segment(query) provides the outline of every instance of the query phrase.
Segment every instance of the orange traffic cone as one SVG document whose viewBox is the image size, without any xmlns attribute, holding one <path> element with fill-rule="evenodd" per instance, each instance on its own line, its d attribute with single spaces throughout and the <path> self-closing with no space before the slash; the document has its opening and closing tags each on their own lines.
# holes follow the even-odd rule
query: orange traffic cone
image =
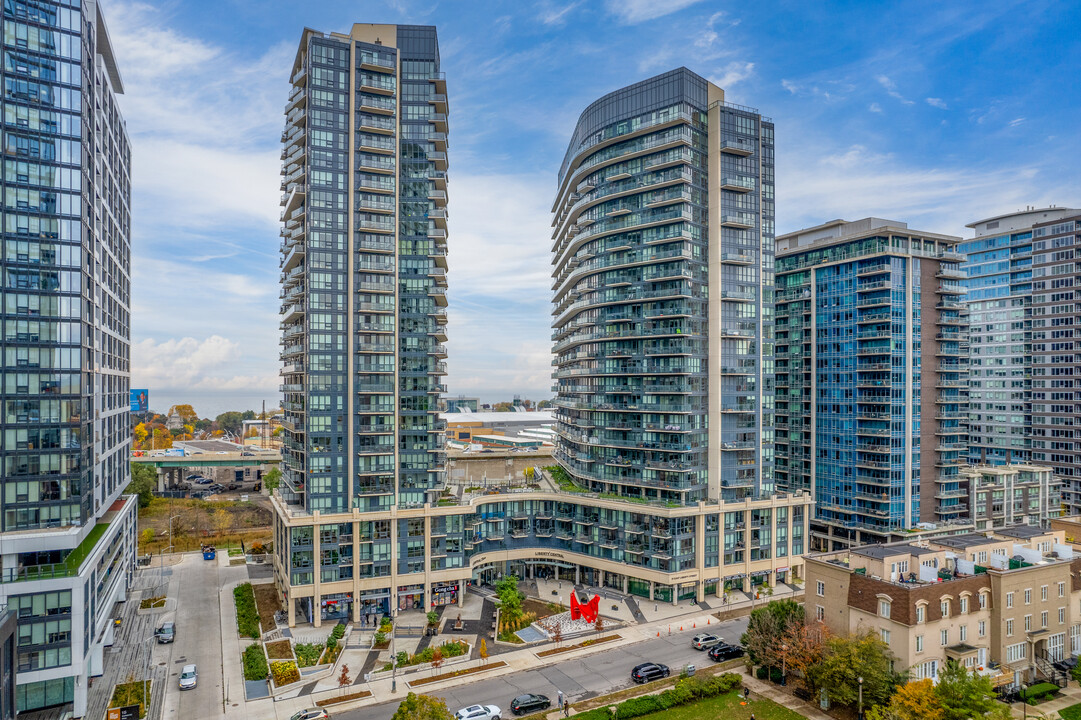
<svg viewBox="0 0 1081 720">
<path fill-rule="evenodd" d="M 693 628 L 691 629 L 696 629 L 696 620 L 694 624 L 693 623 Z"/>
<path fill-rule="evenodd" d="M 709 618 L 707 618 L 707 625 L 710 625 L 711 623 L 711 619 Z"/>
<path fill-rule="evenodd" d="M 679 630 L 682 631 L 683 631 L 683 626 L 680 626 Z"/>
<path fill-rule="evenodd" d="M 657 635 L 657 637 L 660 637 L 660 633 L 658 630 Z"/>
</svg>

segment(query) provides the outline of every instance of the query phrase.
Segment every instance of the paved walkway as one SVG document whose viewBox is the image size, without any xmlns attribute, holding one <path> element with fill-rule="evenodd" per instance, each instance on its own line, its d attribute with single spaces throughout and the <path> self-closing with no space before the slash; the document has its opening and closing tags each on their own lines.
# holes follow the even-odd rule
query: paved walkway
<svg viewBox="0 0 1081 720">
<path fill-rule="evenodd" d="M 1053 700 L 1034 706 L 1027 706 L 1022 703 L 1014 703 L 1009 706 L 1015 718 L 1046 718 L 1050 720 L 1057 720 L 1060 716 L 1058 711 L 1076 704 L 1081 703 L 1081 687 L 1071 680 L 1067 687 L 1063 688 Z"/>
</svg>

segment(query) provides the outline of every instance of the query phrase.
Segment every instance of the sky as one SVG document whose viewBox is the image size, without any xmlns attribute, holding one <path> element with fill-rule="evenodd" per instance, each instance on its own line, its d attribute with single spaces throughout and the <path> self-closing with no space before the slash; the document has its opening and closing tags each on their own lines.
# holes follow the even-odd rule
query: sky
<svg viewBox="0 0 1081 720">
<path fill-rule="evenodd" d="M 484 401 L 551 397 L 551 214 L 558 170 L 579 113 L 602 94 L 683 65 L 726 89 L 726 100 L 758 108 L 776 121 L 777 231 L 784 233 L 838 218 L 885 217 L 924 231 L 970 236 L 966 223 L 1030 206 L 1081 206 L 1080 97 L 1071 89 L 1081 66 L 1081 2 L 722 2 L 714 0 L 456 0 L 155 0 L 102 0 L 126 91 L 120 100 L 133 145 L 133 388 L 149 388 L 153 409 L 187 401 L 203 416 L 278 403 L 280 137 L 290 69 L 303 27 L 346 32 L 353 22 L 437 25 L 450 106 L 448 387 L 451 394 L 479 395 Z"/>
</svg>

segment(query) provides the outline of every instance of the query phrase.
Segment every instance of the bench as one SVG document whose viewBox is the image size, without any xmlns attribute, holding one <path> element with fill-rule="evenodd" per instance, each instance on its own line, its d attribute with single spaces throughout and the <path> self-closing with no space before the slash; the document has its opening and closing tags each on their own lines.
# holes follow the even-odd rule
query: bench
<svg viewBox="0 0 1081 720">
<path fill-rule="evenodd" d="M 452 626 L 452 631 L 459 632 L 463 630 L 464 626 L 464 622 L 459 618 Z"/>
</svg>

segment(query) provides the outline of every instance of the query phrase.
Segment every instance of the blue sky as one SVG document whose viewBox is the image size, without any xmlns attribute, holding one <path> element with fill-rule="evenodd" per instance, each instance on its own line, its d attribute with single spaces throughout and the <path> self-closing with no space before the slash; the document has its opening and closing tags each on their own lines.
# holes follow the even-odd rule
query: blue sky
<svg viewBox="0 0 1081 720">
<path fill-rule="evenodd" d="M 729 101 L 756 107 L 777 122 L 777 231 L 786 232 L 833 219 L 872 215 L 905 221 L 915 228 L 964 236 L 967 222 L 1032 205 L 1079 205 L 1079 99 L 1073 89 L 1081 62 L 1081 4 L 1064 2 L 807 2 L 747 3 L 683 0 L 458 2 L 428 1 L 165 0 L 149 3 L 103 0 L 127 93 L 121 100 L 134 150 L 133 267 L 133 387 L 149 387 L 154 408 L 185 400 L 204 416 L 278 399 L 278 158 L 288 71 L 303 27 L 344 32 L 354 21 L 437 25 L 451 110 L 449 390 L 491 399 L 550 396 L 550 216 L 557 171 L 578 115 L 592 100 L 612 90 L 683 64 L 725 88 Z"/>
</svg>

